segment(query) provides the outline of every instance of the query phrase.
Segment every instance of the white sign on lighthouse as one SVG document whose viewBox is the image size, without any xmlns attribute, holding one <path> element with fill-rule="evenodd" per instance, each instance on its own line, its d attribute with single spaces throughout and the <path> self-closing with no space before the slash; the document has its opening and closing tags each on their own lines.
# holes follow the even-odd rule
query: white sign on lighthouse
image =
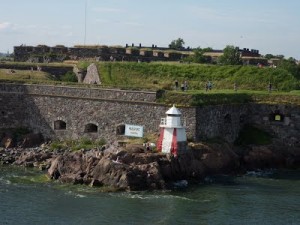
<svg viewBox="0 0 300 225">
<path fill-rule="evenodd" d="M 187 138 L 186 137 L 186 129 L 181 117 L 181 113 L 173 104 L 173 107 L 169 109 L 166 113 L 166 118 L 162 118 L 161 120 L 160 127 L 160 136 L 158 141 L 157 146 L 158 151 L 160 151 L 164 153 L 168 153 L 173 155 L 176 156 L 186 151 Z"/>
</svg>

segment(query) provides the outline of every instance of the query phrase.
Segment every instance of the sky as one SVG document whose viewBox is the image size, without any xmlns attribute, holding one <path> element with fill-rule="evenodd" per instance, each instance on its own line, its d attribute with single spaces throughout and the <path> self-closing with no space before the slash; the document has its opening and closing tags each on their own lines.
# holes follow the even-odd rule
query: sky
<svg viewBox="0 0 300 225">
<path fill-rule="evenodd" d="M 223 49 L 228 45 L 259 50 L 261 54 L 283 55 L 287 58 L 292 57 L 300 60 L 300 50 L 299 46 L 300 40 L 300 0 L 294 0 L 203 0 L 50 0 L 0 0 L 0 52 L 13 52 L 13 47 L 21 45 L 34 46 L 41 44 L 49 46 L 62 45 L 69 47 L 76 45 L 106 45 L 110 46 L 131 44 L 149 46 L 154 44 L 161 47 L 167 47 L 173 39 L 182 38 L 185 42 L 185 47 L 200 48 L 210 47 L 214 49 Z"/>
</svg>

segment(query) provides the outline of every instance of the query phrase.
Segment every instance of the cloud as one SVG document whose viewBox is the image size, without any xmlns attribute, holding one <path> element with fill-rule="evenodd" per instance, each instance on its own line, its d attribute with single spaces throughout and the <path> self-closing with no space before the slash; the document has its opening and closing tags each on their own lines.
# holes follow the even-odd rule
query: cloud
<svg viewBox="0 0 300 225">
<path fill-rule="evenodd" d="M 129 26 L 133 26 L 137 27 L 138 26 L 142 26 L 142 24 L 137 22 L 126 21 L 122 21 L 121 24 L 128 25 Z"/>
<path fill-rule="evenodd" d="M 101 7 L 98 7 L 91 9 L 96 12 L 112 13 L 118 13 L 123 12 L 125 11 L 119 8 L 111 8 Z"/>
<path fill-rule="evenodd" d="M 0 31 L 8 29 L 12 27 L 12 24 L 8 22 L 0 22 Z"/>
</svg>

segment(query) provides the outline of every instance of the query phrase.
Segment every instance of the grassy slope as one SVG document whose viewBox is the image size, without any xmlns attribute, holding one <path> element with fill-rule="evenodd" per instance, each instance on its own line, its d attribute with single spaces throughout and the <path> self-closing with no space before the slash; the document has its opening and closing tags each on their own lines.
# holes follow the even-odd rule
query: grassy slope
<svg viewBox="0 0 300 225">
<path fill-rule="evenodd" d="M 280 91 L 289 91 L 299 88 L 299 81 L 286 71 L 281 69 L 267 68 L 260 68 L 252 66 L 225 66 L 188 64 L 146 63 L 114 63 L 99 63 L 98 67 L 100 71 L 103 83 L 107 85 L 116 85 L 130 88 L 133 87 L 163 89 L 173 89 L 175 78 L 181 83 L 186 80 L 188 80 L 189 88 L 193 90 L 203 90 L 207 81 L 212 81 L 214 89 L 232 89 L 235 82 L 237 83 L 239 89 L 248 90 L 266 90 L 270 81 L 273 85 L 273 88 Z"/>
<path fill-rule="evenodd" d="M 188 92 L 176 91 L 168 91 L 160 101 L 172 104 L 175 103 L 182 106 L 189 105 L 217 104 L 232 103 L 258 102 L 271 103 L 287 103 L 300 104 L 300 91 L 294 89 L 299 89 L 299 80 L 297 80 L 285 70 L 270 68 L 260 68 L 253 66 L 223 66 L 209 65 L 189 64 L 167 63 L 146 63 L 124 62 L 102 62 L 97 63 L 103 87 L 116 87 L 130 89 L 146 89 L 155 91 L 159 89 L 170 90 L 174 90 L 174 81 L 177 79 L 181 84 L 184 80 L 188 80 L 189 88 Z M 0 69 L 0 80 L 14 81 L 32 83 L 58 83 L 50 79 L 50 75 L 42 72 L 34 71 L 17 70 L 12 74 L 4 69 Z M 208 80 L 213 81 L 213 90 L 208 92 L 204 90 L 205 85 Z M 267 93 L 267 87 L 270 80 L 276 90 L 271 93 Z M 90 63 L 88 62 L 79 62 L 77 67 L 85 69 Z M 238 85 L 238 92 L 233 92 L 233 85 L 236 81 Z M 62 66 L 71 64 L 52 64 L 55 66 Z M 23 64 L 28 65 L 28 63 Z"/>
</svg>

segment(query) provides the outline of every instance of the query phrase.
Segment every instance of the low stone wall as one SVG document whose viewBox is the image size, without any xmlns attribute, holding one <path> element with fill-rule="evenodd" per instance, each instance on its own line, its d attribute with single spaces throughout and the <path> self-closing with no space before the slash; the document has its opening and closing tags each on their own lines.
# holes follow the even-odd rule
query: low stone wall
<svg viewBox="0 0 300 225">
<path fill-rule="evenodd" d="M 30 85 L 0 84 L 0 103 L 2 107 L 3 114 L 8 115 L 7 117 L 1 116 L 0 120 L 1 128 L 27 126 L 31 128 L 36 132 L 40 132 L 47 138 L 72 139 L 77 139 L 84 136 L 95 139 L 103 138 L 107 140 L 115 140 L 120 137 L 117 134 L 117 127 L 121 125 L 128 124 L 143 125 L 145 133 L 159 132 L 159 127 L 160 119 L 166 116 L 165 113 L 170 107 L 154 103 L 156 94 L 155 92 L 141 92 L 114 90 L 109 90 L 82 88 L 76 88 L 49 86 Z M 192 108 L 182 109 L 183 115 L 189 115 L 187 132 L 189 136 L 193 136 L 195 122 L 193 114 L 195 110 Z M 97 127 L 97 131 L 87 132 L 87 124 L 92 124 Z M 56 121 L 60 121 L 65 124 L 65 127 L 56 129 L 55 124 Z"/>
<path fill-rule="evenodd" d="M 89 98 L 94 99 L 117 100 L 124 101 L 145 102 L 149 102 L 153 103 L 156 102 L 156 92 L 140 91 L 131 91 L 115 89 L 90 88 L 70 87 L 63 86 L 45 85 L 21 84 L 0 84 L 0 92 L 14 92 L 24 94 L 39 95 L 62 96 L 76 98 Z"/>
</svg>

